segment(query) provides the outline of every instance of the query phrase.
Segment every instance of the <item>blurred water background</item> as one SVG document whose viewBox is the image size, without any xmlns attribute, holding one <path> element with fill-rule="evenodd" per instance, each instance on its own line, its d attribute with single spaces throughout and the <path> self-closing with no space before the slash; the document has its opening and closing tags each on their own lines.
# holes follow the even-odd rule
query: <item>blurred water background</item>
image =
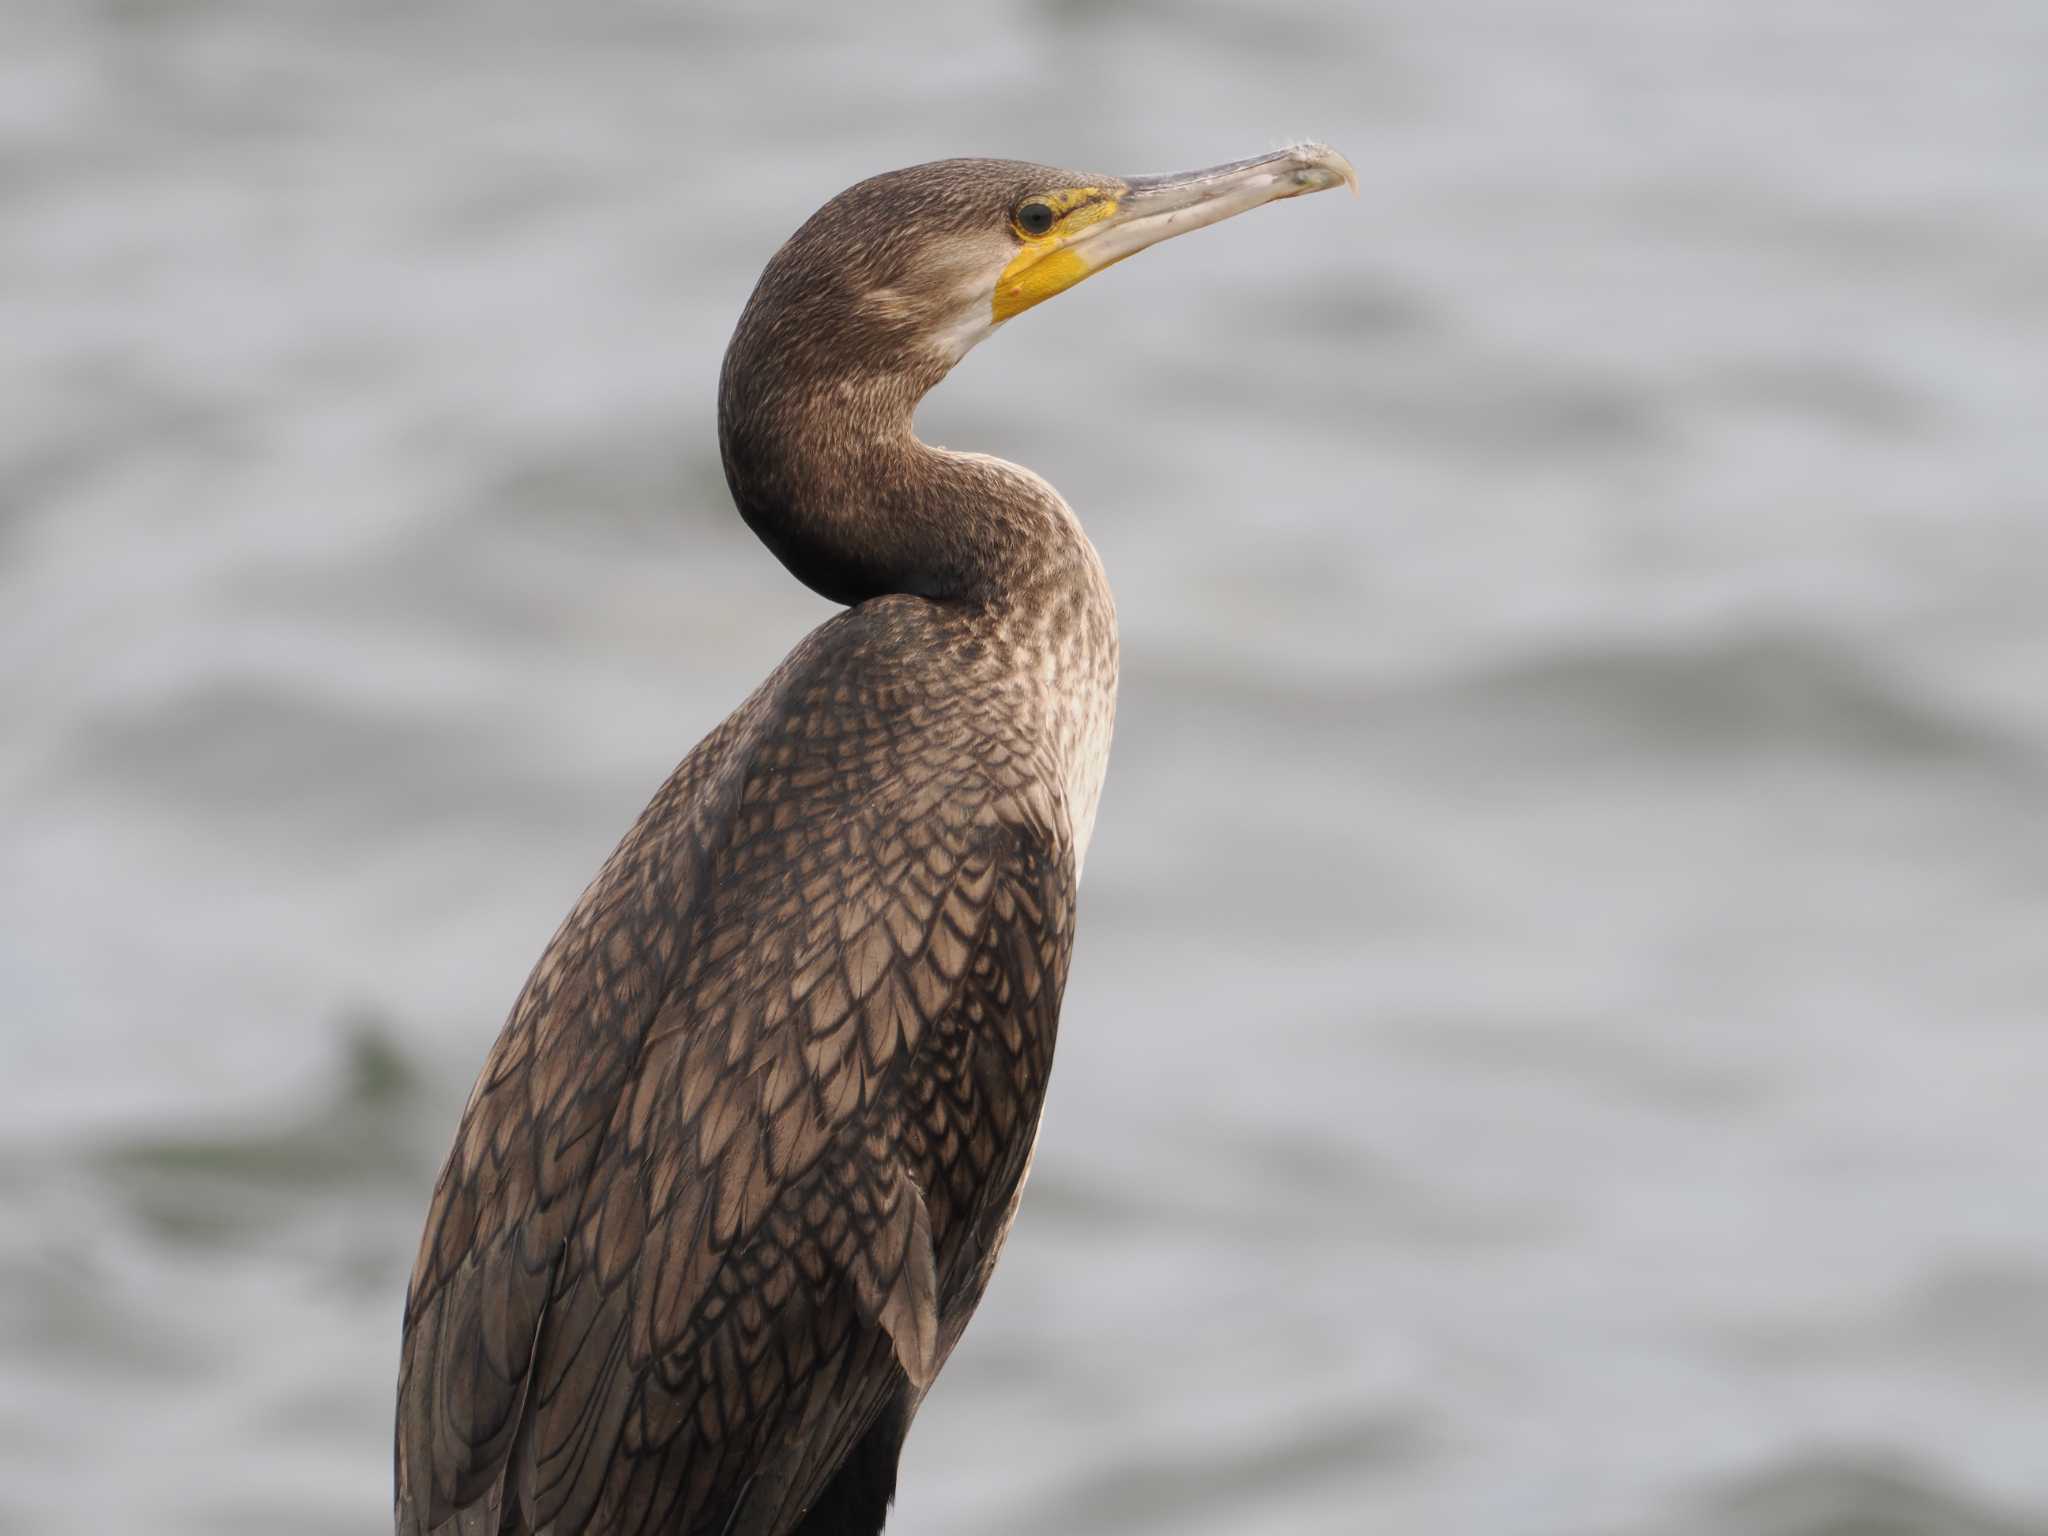
<svg viewBox="0 0 2048 1536">
<path fill-rule="evenodd" d="M 826 196 L 875 169 L 968 152 L 1124 172 L 1184 168 L 1317 135 L 1357 161 L 1365 195 L 1285 205 L 1157 251 L 1005 329 L 922 412 L 926 437 L 1037 467 L 1087 520 L 1119 592 L 1125 644 L 1121 714 L 1037 1175 L 992 1294 L 910 1440 L 895 1532 L 1469 1533 L 1473 1536 L 2006 1536 L 2048 1530 L 2048 458 L 2048 10 L 2034 0 L 1314 0 L 1311 4 L 549 5 L 533 0 L 0 0 L 0 1531 L 364 1533 L 388 1528 L 390 1406 L 402 1290 L 430 1184 L 473 1071 L 552 926 L 671 764 L 827 611 L 754 544 L 728 505 L 711 424 L 720 349 L 764 258 Z"/>
</svg>

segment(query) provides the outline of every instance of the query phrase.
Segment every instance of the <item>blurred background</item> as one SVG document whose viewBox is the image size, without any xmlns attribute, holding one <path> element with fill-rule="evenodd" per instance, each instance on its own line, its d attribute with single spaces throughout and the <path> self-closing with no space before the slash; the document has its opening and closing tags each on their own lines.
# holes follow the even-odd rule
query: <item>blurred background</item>
<svg viewBox="0 0 2048 1536">
<path fill-rule="evenodd" d="M 818 203 L 879 168 L 986 153 L 1127 173 L 1189 167 L 1322 136 L 1357 162 L 1365 195 L 1295 202 L 1173 244 L 1007 327 L 921 413 L 926 437 L 1040 469 L 1086 519 L 1120 594 L 1122 707 L 1037 1175 L 992 1293 L 910 1440 L 894 1533 L 1470 1533 L 1474 1536 L 2005 1536 L 2048 1530 L 2048 453 L 2041 440 L 2048 311 L 2048 10 L 2033 0 L 1310 0 L 1309 4 L 549 5 L 533 0 L 0 0 L 0 1531 L 361 1533 L 388 1530 L 390 1409 L 402 1293 L 428 1192 L 468 1083 L 533 957 L 670 765 L 828 611 L 753 542 L 729 507 L 712 428 L 720 350 L 763 260 Z"/>
</svg>

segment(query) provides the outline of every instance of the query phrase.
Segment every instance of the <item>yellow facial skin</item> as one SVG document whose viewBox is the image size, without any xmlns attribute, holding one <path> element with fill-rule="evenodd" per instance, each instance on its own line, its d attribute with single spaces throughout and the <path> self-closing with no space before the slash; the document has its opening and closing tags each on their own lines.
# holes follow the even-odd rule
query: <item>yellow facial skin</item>
<svg viewBox="0 0 2048 1536">
<path fill-rule="evenodd" d="M 1012 209 L 1009 235 L 992 232 L 975 245 L 976 252 L 1005 251 L 991 299 L 978 299 L 949 328 L 955 359 L 997 325 L 1150 246 L 1273 202 L 1348 184 L 1357 191 L 1357 175 L 1346 159 L 1324 144 L 1304 143 L 1249 159 L 1182 173 L 1053 189 L 1034 194 Z M 1034 225 L 1042 221 L 1036 204 L 1043 204 L 1052 216 L 1045 231 L 1033 233 L 1014 221 L 1028 208 Z M 969 292 L 987 292 L 974 282 Z"/>
<path fill-rule="evenodd" d="M 1113 215 L 1119 206 L 1116 198 L 1097 187 L 1076 187 L 1045 193 L 1036 198 L 1052 207 L 1057 217 L 1052 228 L 1039 236 L 1016 232 L 1024 247 L 1005 267 L 995 285 L 991 316 L 997 325 L 1063 291 L 1097 270 L 1067 246 L 1078 232 Z"/>
</svg>

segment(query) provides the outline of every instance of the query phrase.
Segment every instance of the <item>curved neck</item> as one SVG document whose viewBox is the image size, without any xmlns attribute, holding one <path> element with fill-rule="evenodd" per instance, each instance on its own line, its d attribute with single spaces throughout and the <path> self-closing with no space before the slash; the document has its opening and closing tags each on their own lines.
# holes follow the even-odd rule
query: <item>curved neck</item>
<svg viewBox="0 0 2048 1536">
<path fill-rule="evenodd" d="M 942 600 L 988 601 L 1029 581 L 1031 572 L 1082 539 L 1068 509 L 1042 480 L 1002 461 L 938 450 L 917 440 L 911 422 L 916 403 L 948 370 L 936 360 L 898 371 L 855 368 L 811 371 L 793 366 L 787 335 L 761 334 L 743 320 L 724 361 L 719 406 L 721 451 L 730 490 L 745 522 L 795 576 L 820 594 L 847 605 L 894 592 Z"/>
</svg>

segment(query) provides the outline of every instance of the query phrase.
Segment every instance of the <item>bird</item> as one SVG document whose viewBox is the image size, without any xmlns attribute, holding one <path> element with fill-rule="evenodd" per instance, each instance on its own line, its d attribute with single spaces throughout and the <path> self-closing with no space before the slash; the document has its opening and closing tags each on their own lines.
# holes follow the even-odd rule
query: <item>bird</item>
<svg viewBox="0 0 2048 1536">
<path fill-rule="evenodd" d="M 744 522 L 796 578 L 839 606 L 663 783 L 544 948 L 480 1070 L 434 1189 L 404 1305 L 394 1436 L 394 1528 L 402 1536 L 869 1536 L 884 1528 L 906 1431 L 981 1299 L 1017 1210 L 1036 1144 L 1076 924 L 1077 891 L 1108 758 L 1119 664 L 1115 605 L 1100 559 L 1066 500 L 1030 469 L 918 440 L 912 410 L 969 350 L 1016 316 L 1150 245 L 1262 205 L 1358 181 L 1336 150 L 1305 144 L 1184 174 L 1119 178 L 1015 161 L 953 158 L 874 176 L 830 199 L 772 255 L 740 316 L 720 370 L 716 421 L 727 484 Z"/>
</svg>

